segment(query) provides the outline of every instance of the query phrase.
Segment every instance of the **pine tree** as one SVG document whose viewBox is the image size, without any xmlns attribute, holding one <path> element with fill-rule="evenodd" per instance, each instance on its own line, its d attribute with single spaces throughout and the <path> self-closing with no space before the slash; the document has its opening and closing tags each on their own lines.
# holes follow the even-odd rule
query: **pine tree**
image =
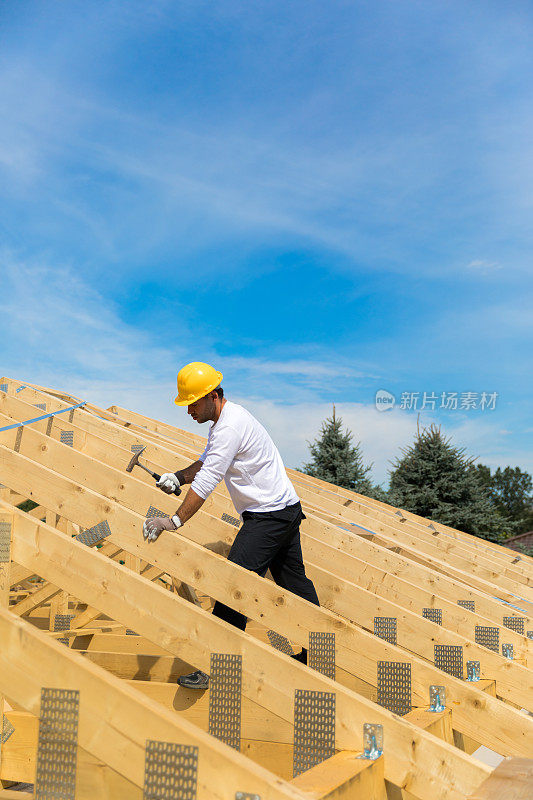
<svg viewBox="0 0 533 800">
<path fill-rule="evenodd" d="M 506 522 L 507 532 L 511 535 L 516 535 L 530 531 L 533 527 L 533 498 L 532 494 L 533 484 L 532 476 L 518 467 L 512 468 L 508 466 L 502 469 L 498 467 L 493 474 L 489 466 L 478 464 L 475 468 L 486 487 L 496 509 L 500 515 Z"/>
<path fill-rule="evenodd" d="M 480 475 L 472 466 L 473 459 L 466 457 L 464 448 L 453 447 L 448 439 L 444 438 L 439 427 L 433 426 L 418 433 L 413 446 L 403 450 L 403 458 L 397 459 L 391 471 L 390 490 L 390 503 L 427 518 L 492 541 L 501 541 L 506 535 L 504 522 L 496 510 Z"/>
<path fill-rule="evenodd" d="M 312 458 L 310 462 L 304 465 L 303 471 L 309 475 L 368 496 L 377 496 L 380 492 L 384 500 L 385 494 L 380 487 L 374 487 L 368 476 L 371 470 L 371 466 L 364 466 L 360 442 L 353 446 L 352 441 L 353 433 L 348 430 L 343 431 L 342 419 L 336 416 L 334 405 L 332 416 L 322 423 L 320 435 L 314 442 L 309 444 L 310 451 Z"/>
</svg>

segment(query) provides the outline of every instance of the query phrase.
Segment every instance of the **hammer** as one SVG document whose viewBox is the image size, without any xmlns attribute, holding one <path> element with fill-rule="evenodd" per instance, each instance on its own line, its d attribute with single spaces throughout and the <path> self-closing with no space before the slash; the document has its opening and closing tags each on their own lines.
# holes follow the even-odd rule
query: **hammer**
<svg viewBox="0 0 533 800">
<path fill-rule="evenodd" d="M 131 473 L 134 467 L 136 466 L 140 467 L 150 474 L 154 478 L 156 482 L 160 480 L 161 476 L 144 465 L 139 461 L 139 456 L 143 453 L 147 446 L 145 446 L 138 452 L 134 454 L 126 468 L 126 472 Z M 178 486 L 173 492 L 176 496 L 181 494 L 181 487 Z"/>
</svg>

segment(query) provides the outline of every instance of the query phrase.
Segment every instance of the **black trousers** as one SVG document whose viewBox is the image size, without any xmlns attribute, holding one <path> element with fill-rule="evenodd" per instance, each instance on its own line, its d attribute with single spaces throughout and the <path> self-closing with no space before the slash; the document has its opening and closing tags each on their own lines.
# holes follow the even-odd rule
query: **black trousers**
<svg viewBox="0 0 533 800">
<path fill-rule="evenodd" d="M 270 569 L 272 576 L 277 584 L 314 604 L 319 605 L 318 597 L 313 583 L 305 574 L 300 539 L 300 521 L 305 518 L 299 502 L 282 510 L 271 512 L 252 512 L 246 511 L 242 513 L 243 524 L 238 532 L 228 555 L 228 560 L 262 576 Z M 217 601 L 214 606 L 213 615 L 226 621 L 242 630 L 246 627 L 247 620 L 246 616 Z"/>
</svg>

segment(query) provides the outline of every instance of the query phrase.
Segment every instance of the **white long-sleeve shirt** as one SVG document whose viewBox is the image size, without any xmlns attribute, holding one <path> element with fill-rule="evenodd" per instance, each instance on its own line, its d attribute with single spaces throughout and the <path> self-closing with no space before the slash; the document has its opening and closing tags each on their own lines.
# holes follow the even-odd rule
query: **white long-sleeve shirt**
<svg viewBox="0 0 533 800">
<path fill-rule="evenodd" d="M 299 499 L 286 473 L 280 454 L 266 430 L 244 407 L 230 401 L 226 401 L 217 422 L 210 427 L 206 448 L 200 458 L 203 464 L 193 480 L 191 488 L 205 500 L 223 478 L 238 514 L 246 510 L 264 512 L 275 511 L 296 503 Z"/>
</svg>

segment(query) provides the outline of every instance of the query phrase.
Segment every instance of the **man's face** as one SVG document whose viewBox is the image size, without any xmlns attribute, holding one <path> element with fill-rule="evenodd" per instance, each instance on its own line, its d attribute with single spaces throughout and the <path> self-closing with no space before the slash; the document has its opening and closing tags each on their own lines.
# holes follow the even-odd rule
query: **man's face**
<svg viewBox="0 0 533 800">
<path fill-rule="evenodd" d="M 214 393 L 210 393 L 210 394 L 196 401 L 188 406 L 188 413 L 193 419 L 199 423 L 204 423 L 215 418 L 214 417 L 216 408 L 215 404 Z"/>
</svg>

